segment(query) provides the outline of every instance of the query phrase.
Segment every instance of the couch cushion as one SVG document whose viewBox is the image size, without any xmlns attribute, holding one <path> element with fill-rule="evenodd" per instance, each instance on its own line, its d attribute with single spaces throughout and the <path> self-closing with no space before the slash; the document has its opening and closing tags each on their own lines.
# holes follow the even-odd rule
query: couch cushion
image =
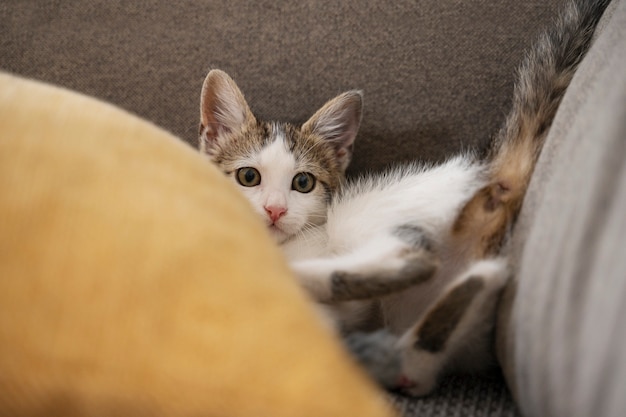
<svg viewBox="0 0 626 417">
<path fill-rule="evenodd" d="M 199 154 L 174 137 L 111 106 L 73 93 L 0 73 L 0 415 L 23 416 L 273 416 L 390 416 L 387 404 L 320 324 L 262 225 L 229 181 Z"/>
<path fill-rule="evenodd" d="M 502 332 L 501 354 L 507 373 L 523 412 L 530 416 L 621 416 L 626 408 L 626 398 L 623 391 L 626 384 L 626 327 L 623 322 L 626 315 L 626 121 L 626 1 L 615 0 L 604 18 L 602 30 L 577 73 L 560 107 L 532 180 L 517 227 L 512 249 L 517 275 L 517 289 L 511 287 L 509 295 L 517 291 L 513 306 L 508 329 Z"/>
<path fill-rule="evenodd" d="M 233 0 L 135 3 L 122 0 L 97 0 L 66 2 L 22 1 L 0 2 L 0 68 L 81 91 L 116 104 L 158 124 L 195 145 L 199 115 L 199 97 L 203 79 L 210 68 L 220 68 L 232 75 L 259 117 L 304 122 L 323 103 L 343 90 L 357 88 L 365 90 L 364 116 L 350 173 L 379 168 L 401 160 L 440 160 L 461 149 L 485 145 L 502 122 L 510 102 L 515 69 L 528 45 L 543 25 L 550 22 L 562 0 L 457 1 L 445 0 L 427 2 L 410 0 L 383 1 L 375 0 L 314 1 Z"/>
</svg>

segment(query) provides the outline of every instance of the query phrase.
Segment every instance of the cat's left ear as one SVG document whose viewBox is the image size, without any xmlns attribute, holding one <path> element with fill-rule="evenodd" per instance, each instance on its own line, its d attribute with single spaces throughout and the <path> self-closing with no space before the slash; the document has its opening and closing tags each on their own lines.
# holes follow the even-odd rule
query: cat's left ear
<svg viewBox="0 0 626 417">
<path fill-rule="evenodd" d="M 344 93 L 329 101 L 310 118 L 302 127 L 302 132 L 310 134 L 315 134 L 332 144 L 336 151 L 337 158 L 344 172 L 352 157 L 354 142 L 360 125 L 362 113 L 362 92 L 357 90 L 352 90 Z"/>
</svg>

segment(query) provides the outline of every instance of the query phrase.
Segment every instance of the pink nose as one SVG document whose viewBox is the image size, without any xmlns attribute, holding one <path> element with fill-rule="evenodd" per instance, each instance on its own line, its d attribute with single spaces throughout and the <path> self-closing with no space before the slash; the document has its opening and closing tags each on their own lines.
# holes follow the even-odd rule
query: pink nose
<svg viewBox="0 0 626 417">
<path fill-rule="evenodd" d="M 288 210 L 284 207 L 280 206 L 265 206 L 264 208 L 268 215 L 272 221 L 273 222 L 275 222 L 283 216 L 287 211 Z"/>
</svg>

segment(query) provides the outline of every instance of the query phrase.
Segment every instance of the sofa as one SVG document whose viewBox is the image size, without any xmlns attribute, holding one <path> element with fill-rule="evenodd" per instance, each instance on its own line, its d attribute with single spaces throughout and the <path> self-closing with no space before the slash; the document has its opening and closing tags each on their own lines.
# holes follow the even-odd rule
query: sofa
<svg viewBox="0 0 626 417">
<path fill-rule="evenodd" d="M 158 2 L 84 1 L 70 2 L 22 0 L 0 3 L 0 226 L 0 415 L 43 415 L 388 416 L 618 416 L 626 413 L 626 330 L 620 322 L 626 315 L 626 122 L 626 1 L 614 0 L 604 16 L 594 44 L 559 108 L 507 250 L 515 272 L 501 299 L 496 336 L 500 369 L 488 375 L 451 375 L 432 396 L 416 399 L 382 391 L 354 364 L 336 339 L 318 323 L 281 257 L 242 200 L 197 151 L 200 88 L 208 69 L 221 68 L 235 79 L 258 118 L 302 123 L 329 98 L 354 87 L 365 91 L 365 108 L 349 176 L 410 160 L 437 162 L 463 149 L 484 150 L 502 122 L 511 99 L 515 69 L 527 47 L 556 14 L 563 1 L 441 2 L 274 2 L 212 1 Z"/>
</svg>

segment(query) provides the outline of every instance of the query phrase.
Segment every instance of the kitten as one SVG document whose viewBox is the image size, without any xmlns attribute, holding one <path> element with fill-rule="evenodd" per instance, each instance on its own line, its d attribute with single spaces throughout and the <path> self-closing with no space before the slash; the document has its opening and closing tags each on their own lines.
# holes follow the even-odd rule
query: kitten
<svg viewBox="0 0 626 417">
<path fill-rule="evenodd" d="M 285 123 L 256 120 L 235 82 L 225 73 L 215 69 L 207 75 L 201 94 L 200 149 L 240 188 L 284 251 L 303 287 L 324 307 L 357 356 L 382 383 L 412 395 L 426 395 L 433 390 L 442 374 L 451 371 L 475 371 L 493 365 L 492 340 L 496 302 L 509 274 L 501 249 L 520 209 L 530 177 L 557 108 L 576 69 L 589 46 L 596 25 L 609 0 L 573 0 L 567 6 L 553 28 L 545 32 L 520 65 L 512 109 L 493 143 L 487 159 L 465 152 L 433 167 L 414 163 L 398 167 L 380 175 L 367 176 L 346 183 L 344 173 L 349 164 L 362 113 L 362 93 L 351 90 L 329 101 L 300 127 Z M 383 332 L 362 335 L 359 331 L 369 331 L 384 328 Z"/>
</svg>

